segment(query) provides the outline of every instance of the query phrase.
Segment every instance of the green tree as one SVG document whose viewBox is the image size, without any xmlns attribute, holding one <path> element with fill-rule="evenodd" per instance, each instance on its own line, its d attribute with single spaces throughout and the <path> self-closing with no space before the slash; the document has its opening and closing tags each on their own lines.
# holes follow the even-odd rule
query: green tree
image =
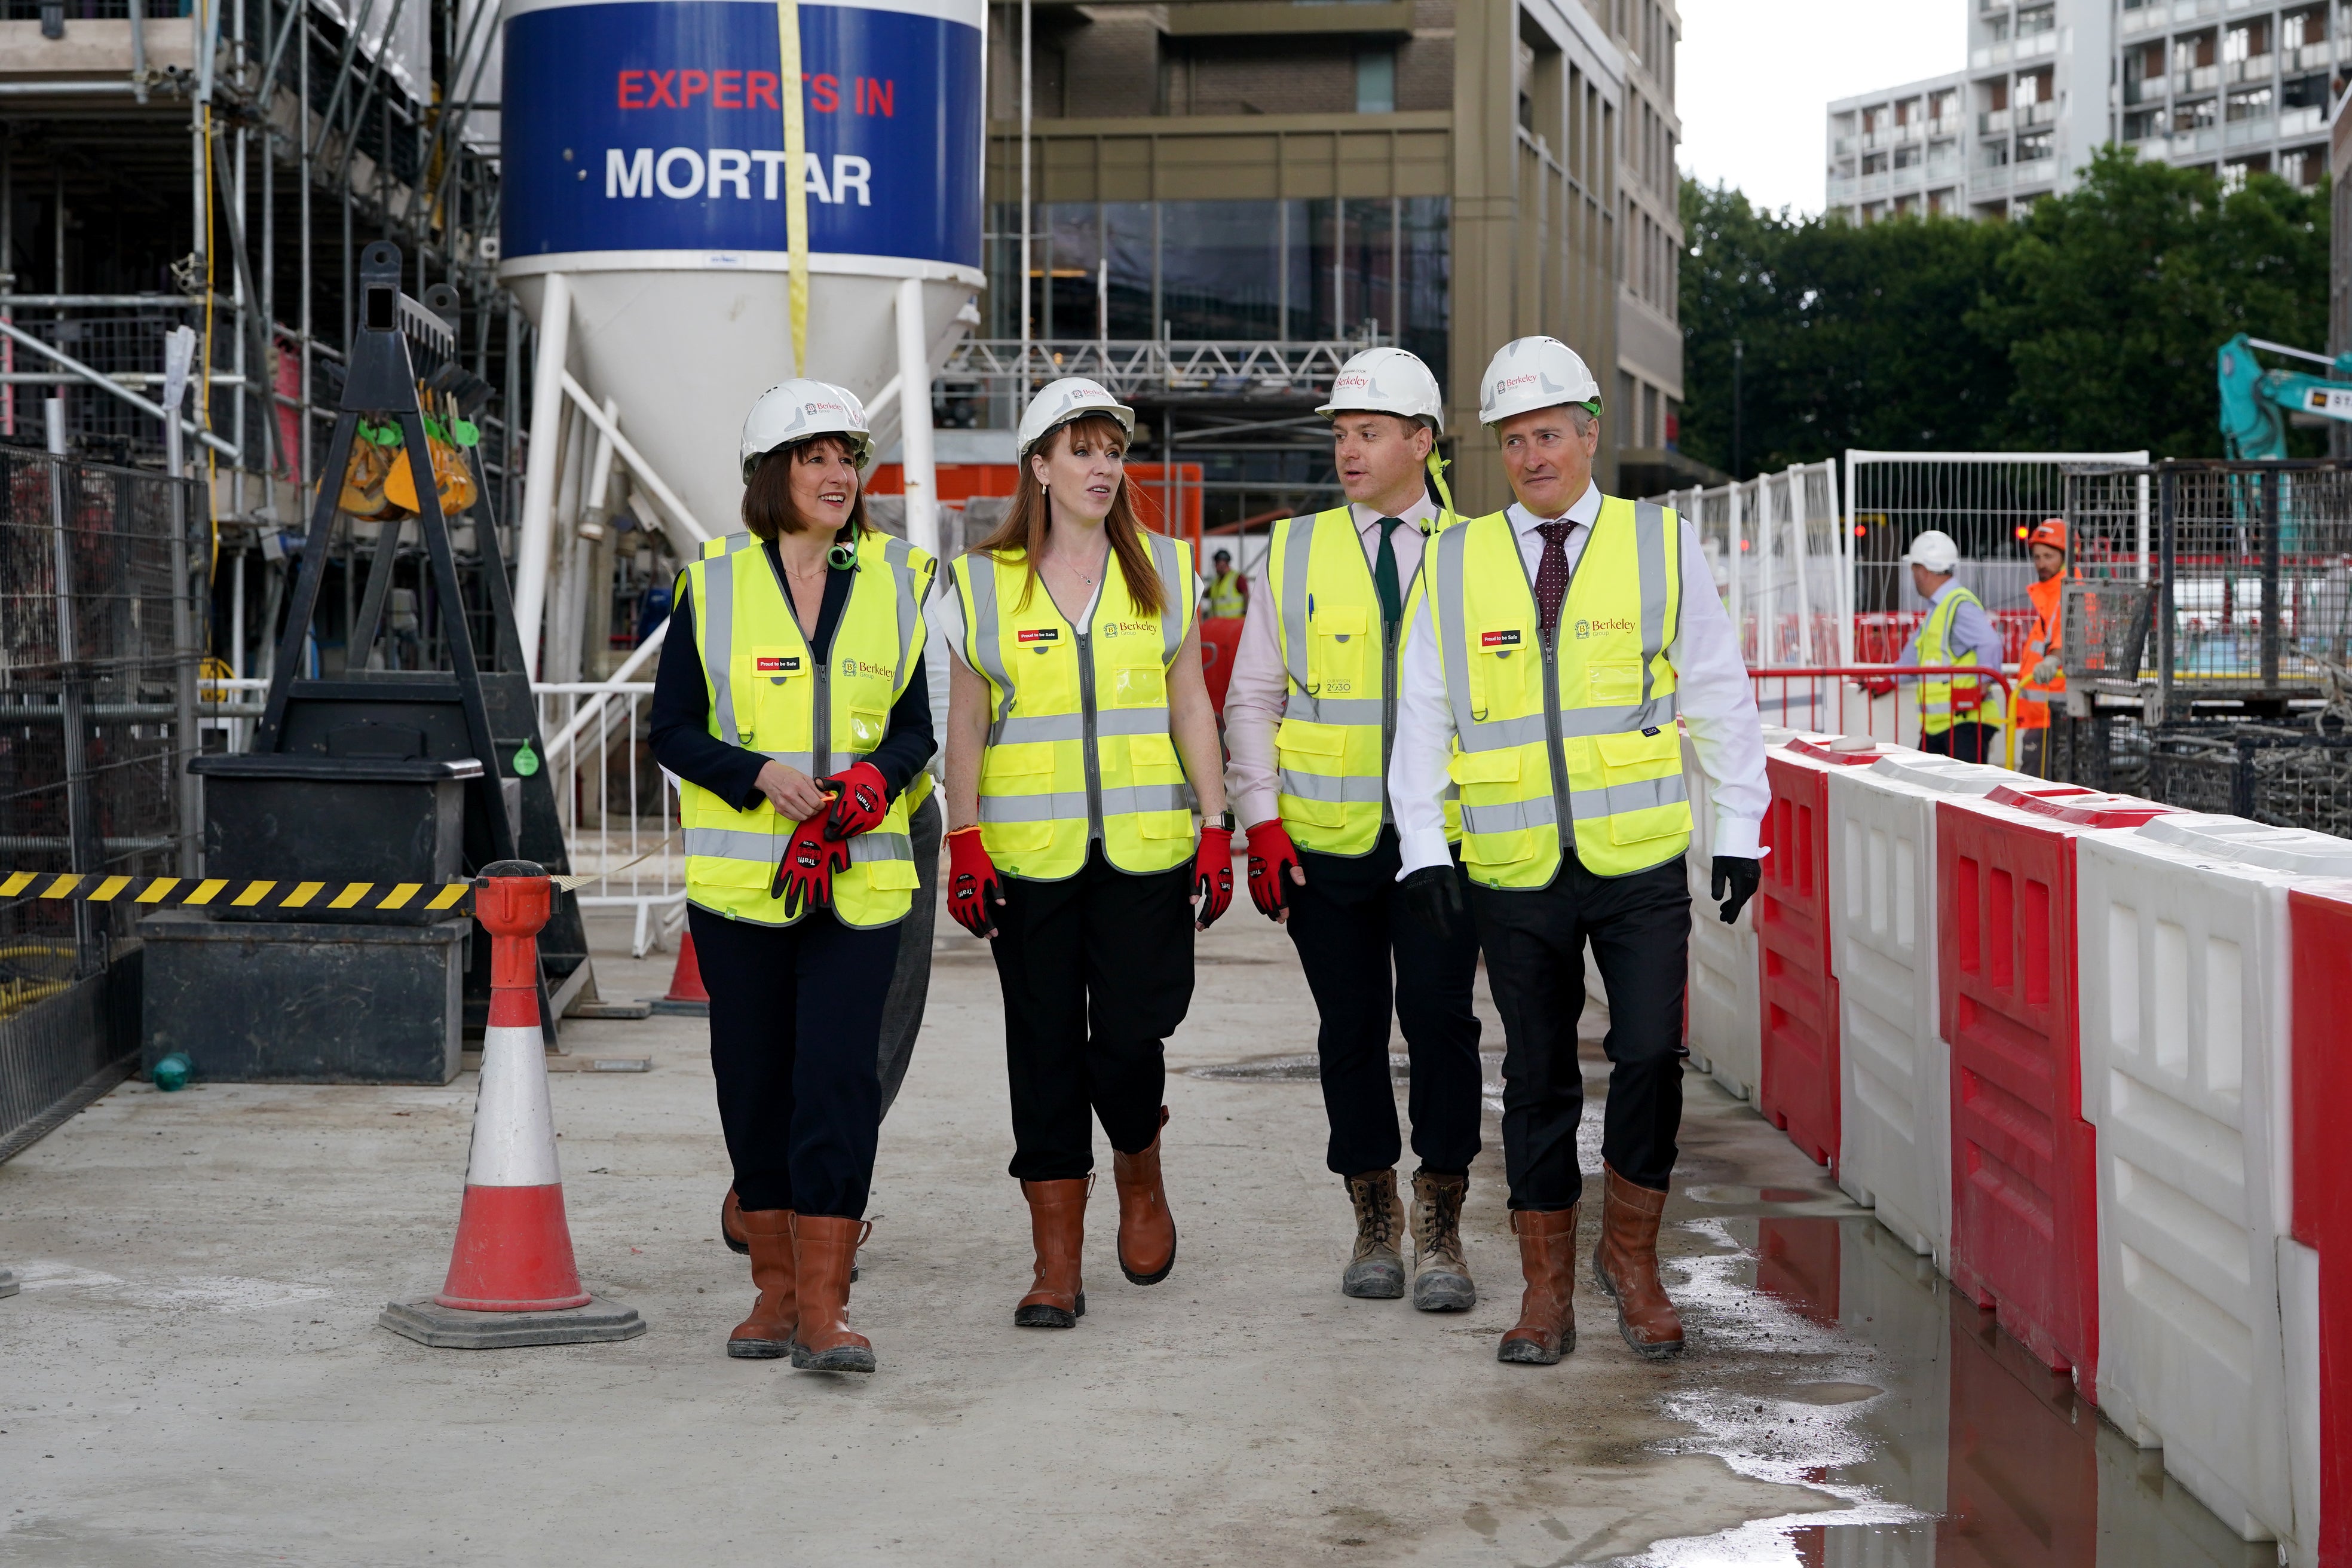
<svg viewBox="0 0 2352 1568">
<path fill-rule="evenodd" d="M 1979 331 L 2004 344 L 2016 374 L 2003 434 L 2010 447 L 2059 450 L 2148 449 L 2160 457 L 2220 457 L 2214 351 L 2237 331 L 2317 349 L 2326 343 L 2330 204 L 2326 188 L 2304 192 L 2264 174 L 2227 195 L 2212 174 L 2137 160 L 2127 149 L 2102 150 L 2074 192 L 2039 204 L 2019 223 L 2000 264 L 2000 280 L 1973 318 Z"/>
<path fill-rule="evenodd" d="M 2012 382 L 2005 353 L 1973 321 L 2013 237 L 2007 227 L 1938 217 L 1898 220 L 1858 228 L 1838 220 L 1758 213 L 1741 193 L 1685 182 L 1681 202 L 1689 247 L 1681 281 L 1685 353 L 1685 451 L 1720 468 L 1733 467 L 1733 343 L 1743 349 L 1738 406 L 1740 476 L 1833 456 L 1849 447 L 1906 449 L 1973 447 L 1990 443 L 2009 405 Z"/>
</svg>

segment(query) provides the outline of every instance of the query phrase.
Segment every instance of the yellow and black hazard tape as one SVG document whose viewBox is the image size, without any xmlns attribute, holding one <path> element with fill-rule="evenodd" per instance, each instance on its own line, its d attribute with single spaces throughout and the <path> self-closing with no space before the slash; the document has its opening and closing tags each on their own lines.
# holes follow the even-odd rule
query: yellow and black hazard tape
<svg viewBox="0 0 2352 1568">
<path fill-rule="evenodd" d="M 168 907 L 282 910 L 469 911 L 473 882 L 422 883 L 330 882 L 322 880 L 208 879 L 16 871 L 0 873 L 0 900 L 20 898 L 120 904 L 153 909 Z"/>
</svg>

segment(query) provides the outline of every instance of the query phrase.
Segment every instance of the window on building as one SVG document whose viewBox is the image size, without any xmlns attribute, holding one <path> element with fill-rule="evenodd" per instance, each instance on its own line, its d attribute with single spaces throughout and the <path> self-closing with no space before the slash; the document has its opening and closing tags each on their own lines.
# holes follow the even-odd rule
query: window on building
<svg viewBox="0 0 2352 1568">
<path fill-rule="evenodd" d="M 1927 198 L 1927 210 L 1930 215 L 1940 216 L 1951 215 L 1957 211 L 1956 203 L 1957 192 L 1951 189 L 1939 189 L 1929 193 Z"/>
<path fill-rule="evenodd" d="M 1959 111 L 1959 92 L 1958 89 L 1944 89 L 1931 95 L 1929 115 L 1931 121 L 1947 121 L 1957 118 Z"/>
<path fill-rule="evenodd" d="M 2282 46 L 2286 50 L 2294 51 L 2326 43 L 2326 8 L 2323 5 L 2284 14 L 2281 18 Z"/>
<path fill-rule="evenodd" d="M 2017 137 L 2015 161 L 2021 163 L 2051 158 L 2053 154 L 2053 133 L 2047 131 Z"/>
<path fill-rule="evenodd" d="M 2223 37 L 2223 59 L 2225 63 L 2236 63 L 2266 57 L 2271 53 L 2269 17 L 2258 17 L 2230 27 Z"/>
<path fill-rule="evenodd" d="M 2217 39 L 2215 32 L 2210 29 L 2200 33 L 2177 37 L 2174 41 L 2174 68 L 2176 72 L 2186 73 L 2199 68 L 2213 67 L 2217 64 Z"/>
<path fill-rule="evenodd" d="M 2020 39 L 2053 30 L 2055 26 L 2055 5 L 2045 5 L 2035 8 L 2019 10 L 2016 18 L 2016 35 Z"/>
<path fill-rule="evenodd" d="M 1979 142 L 1978 146 L 1978 166 L 1983 168 L 1997 168 L 2006 166 L 2010 162 L 2010 144 L 2006 137 Z"/>
<path fill-rule="evenodd" d="M 2326 149 L 2321 145 L 2285 150 L 2277 155 L 2276 171 L 2281 178 L 2298 187 L 2307 189 L 2316 187 L 2326 172 Z"/>
<path fill-rule="evenodd" d="M 1864 154 L 1862 160 L 1862 174 L 1865 176 L 1888 173 L 1889 166 L 1889 153 L 1883 152 Z"/>
<path fill-rule="evenodd" d="M 2132 110 L 2124 115 L 2122 123 L 2123 140 L 2126 142 L 2139 142 L 2161 136 L 2165 129 L 2165 111 L 2159 109 Z"/>
<path fill-rule="evenodd" d="M 2206 99 L 2175 106 L 2172 128 L 2176 133 L 2210 128 L 2219 124 L 2219 100 Z"/>
<path fill-rule="evenodd" d="M 2282 106 L 2286 109 L 2312 108 L 2326 109 L 2329 102 L 2329 76 L 2323 73 L 2289 79 L 2282 87 Z"/>
<path fill-rule="evenodd" d="M 2272 88 L 2263 87 L 2231 92 L 2226 101 L 2225 119 L 2231 122 L 2267 118 L 2275 113 L 2275 95 Z"/>
<path fill-rule="evenodd" d="M 1382 48 L 1358 53 L 1355 64 L 1356 112 L 1368 114 L 1394 112 L 1396 106 L 1396 58 L 1393 49 Z"/>
<path fill-rule="evenodd" d="M 1883 104 L 1867 107 L 1862 111 L 1863 128 L 1865 134 L 1873 134 L 1888 128 L 1891 121 L 1891 106 Z"/>
<path fill-rule="evenodd" d="M 1654 386 L 1644 383 L 1641 388 L 1641 447 L 1654 447 L 1663 444 L 1663 427 L 1660 416 L 1660 402 L 1658 390 Z"/>
<path fill-rule="evenodd" d="M 2221 183 L 2224 192 L 2235 192 L 2242 189 L 2251 175 L 2268 172 L 2268 160 L 2266 156 L 2257 154 L 2244 158 L 2227 161 L 2223 163 L 2221 173 Z"/>
<path fill-rule="evenodd" d="M 1893 166 L 1898 170 L 1916 167 L 1921 163 L 1923 149 L 1917 142 L 1906 142 L 1894 149 Z"/>
</svg>

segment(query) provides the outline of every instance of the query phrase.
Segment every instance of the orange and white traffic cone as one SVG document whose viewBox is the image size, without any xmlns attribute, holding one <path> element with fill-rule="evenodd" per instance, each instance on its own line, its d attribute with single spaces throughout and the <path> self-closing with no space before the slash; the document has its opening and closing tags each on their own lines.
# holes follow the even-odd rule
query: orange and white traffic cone
<svg viewBox="0 0 2352 1568">
<path fill-rule="evenodd" d="M 441 1293 L 424 1300 L 390 1303 L 378 1320 L 383 1326 L 432 1346 L 482 1348 L 626 1339 L 646 1331 L 637 1310 L 597 1299 L 582 1287 L 570 1238 L 562 1189 L 541 1025 L 536 936 L 549 919 L 553 888 L 541 867 L 528 861 L 503 861 L 485 868 L 474 912 L 492 938 L 492 992 L 467 1182 L 449 1269 Z"/>
<path fill-rule="evenodd" d="M 705 1016 L 709 1014 L 709 997 L 700 975 L 696 948 L 690 931 L 680 931 L 680 945 L 670 989 L 667 995 L 650 1005 L 653 1012 L 661 1014 Z"/>
</svg>

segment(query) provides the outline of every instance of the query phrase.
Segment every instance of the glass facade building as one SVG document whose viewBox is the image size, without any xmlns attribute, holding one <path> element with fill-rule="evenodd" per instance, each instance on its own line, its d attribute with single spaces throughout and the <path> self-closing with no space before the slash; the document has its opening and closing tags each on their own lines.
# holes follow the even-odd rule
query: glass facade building
<svg viewBox="0 0 2352 1568">
<path fill-rule="evenodd" d="M 1317 341 L 1362 335 L 1368 326 L 1424 358 L 1443 382 L 1447 373 L 1450 276 L 1450 200 L 1444 196 L 1041 204 L 1035 208 L 1028 279 L 1032 335 L 1042 341 L 1144 339 Z M 1016 204 L 994 204 L 991 210 L 987 337 L 1007 340 L 1020 337 L 1020 209 Z"/>
</svg>

